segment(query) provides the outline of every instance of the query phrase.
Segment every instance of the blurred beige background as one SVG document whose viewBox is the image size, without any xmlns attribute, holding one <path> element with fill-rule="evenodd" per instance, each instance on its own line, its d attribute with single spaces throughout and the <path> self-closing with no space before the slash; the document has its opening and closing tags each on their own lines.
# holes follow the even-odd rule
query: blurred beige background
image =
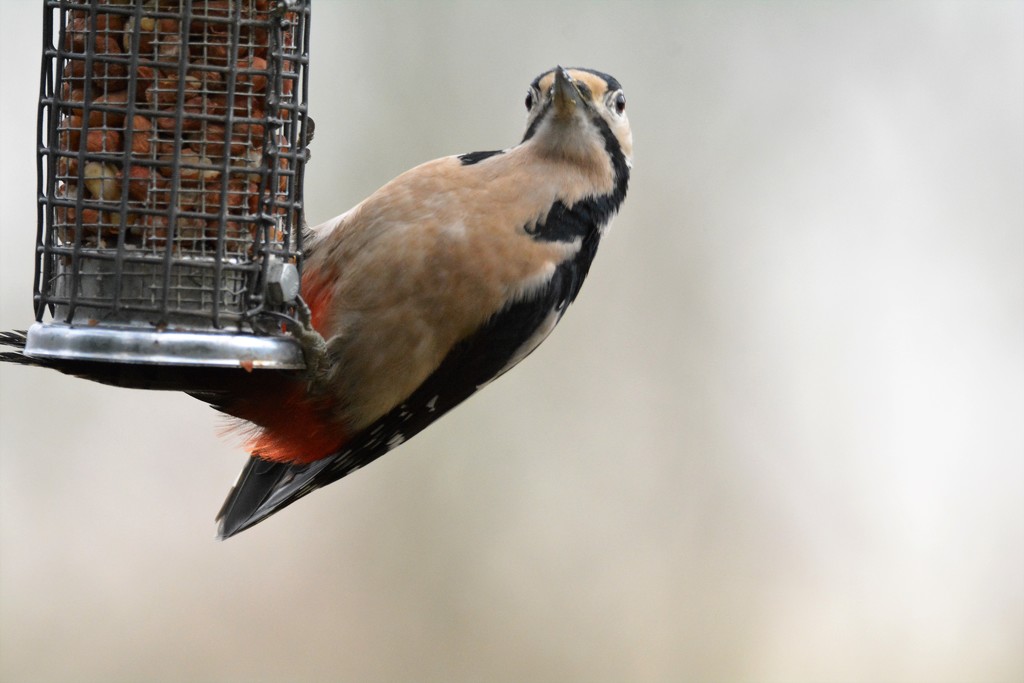
<svg viewBox="0 0 1024 683">
<path fill-rule="evenodd" d="M 558 63 L 605 69 L 625 83 L 638 151 L 630 194 L 576 306 L 546 345 L 519 368 L 398 451 L 227 543 L 214 542 L 214 515 L 245 457 L 212 411 L 184 396 L 116 390 L 34 369 L 0 366 L 0 680 L 22 681 L 1021 681 L 1024 673 L 1024 4 L 1017 2 L 828 3 L 694 2 L 317 2 L 314 6 L 311 107 L 318 128 L 306 184 L 311 224 L 341 212 L 402 170 L 434 156 L 513 145 L 522 134 L 524 89 L 535 74 Z M 0 2 L 0 328 L 22 328 L 31 322 L 35 118 L 42 14 L 39 1 Z"/>
</svg>

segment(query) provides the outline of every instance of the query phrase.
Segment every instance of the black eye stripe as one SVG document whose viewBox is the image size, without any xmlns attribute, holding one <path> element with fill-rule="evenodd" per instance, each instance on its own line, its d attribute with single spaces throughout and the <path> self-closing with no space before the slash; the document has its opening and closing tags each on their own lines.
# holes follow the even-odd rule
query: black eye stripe
<svg viewBox="0 0 1024 683">
<path fill-rule="evenodd" d="M 521 142 L 525 142 L 533 136 L 541 122 L 546 118 L 548 110 L 550 110 L 552 105 L 550 100 L 547 100 L 539 107 L 539 111 L 532 117 L 532 121 L 527 129 Z"/>
</svg>

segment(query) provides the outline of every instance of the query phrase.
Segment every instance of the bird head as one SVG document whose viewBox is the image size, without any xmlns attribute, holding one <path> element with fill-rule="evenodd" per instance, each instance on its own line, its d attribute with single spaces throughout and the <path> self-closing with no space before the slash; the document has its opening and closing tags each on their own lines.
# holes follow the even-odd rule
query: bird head
<svg viewBox="0 0 1024 683">
<path fill-rule="evenodd" d="M 527 129 L 523 142 L 534 144 L 547 155 L 565 158 L 577 163 L 607 161 L 610 155 L 613 164 L 618 156 L 628 169 L 632 164 L 632 134 L 626 112 L 626 99 L 621 86 L 615 78 L 595 70 L 580 68 L 567 69 L 559 66 L 540 75 L 531 84 L 526 98 L 527 116 Z"/>
</svg>

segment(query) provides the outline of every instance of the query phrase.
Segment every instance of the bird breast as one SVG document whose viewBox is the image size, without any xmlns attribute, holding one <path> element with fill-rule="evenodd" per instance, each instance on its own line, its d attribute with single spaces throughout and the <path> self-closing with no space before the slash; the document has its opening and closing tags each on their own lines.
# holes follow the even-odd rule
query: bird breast
<svg viewBox="0 0 1024 683">
<path fill-rule="evenodd" d="M 454 345 L 474 332 L 508 304 L 525 298 L 548 282 L 559 264 L 577 254 L 581 243 L 537 240 L 528 234 L 558 200 L 571 204 L 584 196 L 579 174 L 553 172 L 512 150 L 469 166 L 452 157 L 430 162 L 401 175 L 345 215 L 314 229 L 313 245 L 306 264 L 303 288 L 330 292 L 319 297 L 325 310 L 314 310 L 316 323 L 338 362 L 332 384 L 346 411 L 346 421 L 353 431 L 363 428 L 401 402 L 435 370 Z"/>
</svg>

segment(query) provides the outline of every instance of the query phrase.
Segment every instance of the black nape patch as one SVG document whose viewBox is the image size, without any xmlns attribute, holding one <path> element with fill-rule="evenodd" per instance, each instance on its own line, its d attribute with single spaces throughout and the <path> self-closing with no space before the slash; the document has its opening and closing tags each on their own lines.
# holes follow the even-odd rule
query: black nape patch
<svg viewBox="0 0 1024 683">
<path fill-rule="evenodd" d="M 504 150 L 496 150 L 492 151 L 484 151 L 467 153 L 457 156 L 463 165 L 472 165 L 491 157 L 497 155 L 504 153 Z"/>
</svg>

